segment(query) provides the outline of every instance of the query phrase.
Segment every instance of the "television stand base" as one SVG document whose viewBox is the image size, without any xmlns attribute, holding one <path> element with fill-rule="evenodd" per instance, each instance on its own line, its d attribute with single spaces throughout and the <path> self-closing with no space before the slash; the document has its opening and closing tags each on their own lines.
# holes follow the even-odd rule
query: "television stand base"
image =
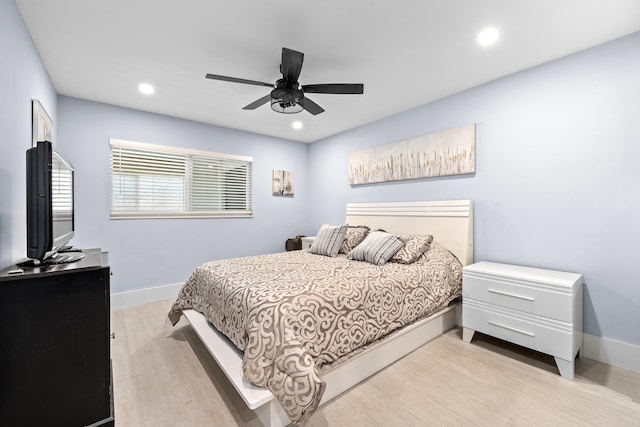
<svg viewBox="0 0 640 427">
<path fill-rule="evenodd" d="M 74 250 L 63 252 L 57 252 L 52 255 L 41 261 L 40 260 L 27 258 L 15 264 L 20 267 L 34 268 L 36 267 L 47 266 L 70 263 L 76 262 L 81 260 L 85 257 L 84 253 L 80 250 L 74 249 Z"/>
<path fill-rule="evenodd" d="M 48 258 L 43 261 L 43 264 L 47 265 L 58 264 L 62 264 L 71 263 L 79 261 L 83 259 L 85 255 L 81 252 L 65 252 L 63 253 L 57 253 Z"/>
</svg>

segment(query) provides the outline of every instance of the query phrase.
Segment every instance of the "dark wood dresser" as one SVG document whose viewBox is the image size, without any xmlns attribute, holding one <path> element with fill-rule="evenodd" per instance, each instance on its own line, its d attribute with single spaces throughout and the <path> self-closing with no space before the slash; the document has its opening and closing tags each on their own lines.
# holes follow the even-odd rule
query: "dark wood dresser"
<svg viewBox="0 0 640 427">
<path fill-rule="evenodd" d="M 15 267 L 0 272 L 0 425 L 13 426 L 114 426 L 113 396 L 110 353 L 110 271 L 108 254 L 98 249 L 84 250 L 85 258 L 78 262 L 44 267 L 23 267 L 24 273 L 16 275 L 7 273 Z"/>
</svg>

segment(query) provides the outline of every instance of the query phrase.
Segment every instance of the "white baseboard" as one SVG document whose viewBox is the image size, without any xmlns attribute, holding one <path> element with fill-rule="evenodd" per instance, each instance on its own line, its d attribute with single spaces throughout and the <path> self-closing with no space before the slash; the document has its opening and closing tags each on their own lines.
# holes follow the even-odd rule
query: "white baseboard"
<svg viewBox="0 0 640 427">
<path fill-rule="evenodd" d="M 183 284 L 182 282 L 177 284 L 174 284 L 136 290 L 111 294 L 111 308 L 112 310 L 132 307 L 149 303 L 176 298 Z"/>
<path fill-rule="evenodd" d="M 583 346 L 582 355 L 587 358 L 593 359 L 622 369 L 640 373 L 640 346 L 610 339 L 596 336 L 584 333 L 583 338 Z"/>
</svg>

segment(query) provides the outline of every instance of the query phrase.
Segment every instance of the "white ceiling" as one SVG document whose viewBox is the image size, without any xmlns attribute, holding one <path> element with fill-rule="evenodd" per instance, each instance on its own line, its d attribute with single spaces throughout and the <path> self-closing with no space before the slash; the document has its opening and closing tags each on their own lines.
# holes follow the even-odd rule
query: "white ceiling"
<svg viewBox="0 0 640 427">
<path fill-rule="evenodd" d="M 55 87 L 59 94 L 303 142 L 313 142 L 495 79 L 640 30 L 640 0 L 326 0 L 322 1 L 294 0 L 16 0 L 20 10 Z M 204 79 L 207 72 L 273 83 L 278 79 L 282 46 L 305 53 L 299 84 L 332 83 L 364 83 L 364 95 L 313 94 L 308 96 L 327 111 L 314 117 L 305 111 L 291 116 L 273 112 L 267 104 L 251 112 L 241 108 L 268 93 L 270 88 Z M 491 25 L 500 31 L 500 40 L 493 47 L 483 48 L 474 41 L 479 31 Z M 156 87 L 154 95 L 141 95 L 136 89 L 143 81 Z M 301 131 L 290 127 L 294 119 L 304 122 Z"/>
</svg>

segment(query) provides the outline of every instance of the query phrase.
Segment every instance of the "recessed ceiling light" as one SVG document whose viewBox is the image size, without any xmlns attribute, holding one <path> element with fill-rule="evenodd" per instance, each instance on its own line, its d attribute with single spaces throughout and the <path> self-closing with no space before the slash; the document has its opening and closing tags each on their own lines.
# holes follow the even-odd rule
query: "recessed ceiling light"
<svg viewBox="0 0 640 427">
<path fill-rule="evenodd" d="M 301 129 L 303 125 L 302 122 L 298 121 L 296 121 L 292 123 L 292 127 L 295 129 Z"/>
<path fill-rule="evenodd" d="M 153 94 L 154 92 L 154 87 L 149 84 L 143 83 L 139 85 L 139 90 L 141 93 L 148 94 Z"/>
<path fill-rule="evenodd" d="M 499 39 L 499 35 L 498 31 L 494 28 L 488 28 L 478 33 L 477 41 L 480 45 L 484 46 L 488 46 L 493 44 Z"/>
</svg>

